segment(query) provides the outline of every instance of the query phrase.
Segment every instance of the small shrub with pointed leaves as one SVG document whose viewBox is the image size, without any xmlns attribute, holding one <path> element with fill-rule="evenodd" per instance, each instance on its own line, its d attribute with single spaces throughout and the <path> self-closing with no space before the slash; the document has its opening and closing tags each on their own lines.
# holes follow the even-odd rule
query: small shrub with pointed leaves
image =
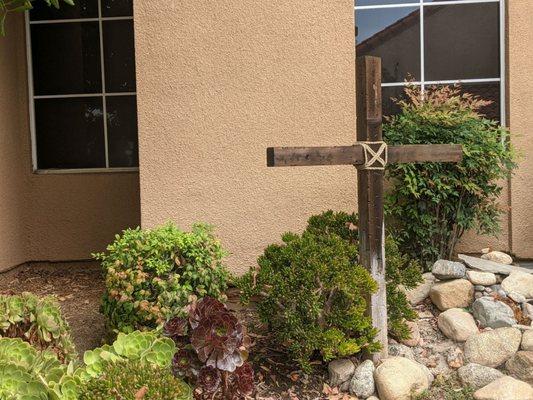
<svg viewBox="0 0 533 400">
<path fill-rule="evenodd" d="M 229 275 L 221 261 L 226 254 L 213 234 L 212 227 L 200 224 L 194 225 L 191 232 L 185 232 L 169 223 L 153 230 L 131 229 L 125 230 L 107 249 L 107 253 L 95 254 L 96 259 L 100 260 L 104 269 L 106 289 L 103 299 L 101 310 L 106 317 L 110 330 L 127 333 L 136 330 L 145 330 L 154 329 L 163 324 L 170 317 L 185 313 L 184 308 L 194 299 L 209 296 L 223 300 Z"/>
<path fill-rule="evenodd" d="M 355 355 L 364 349 L 370 352 L 378 350 L 380 345 L 374 340 L 376 333 L 371 320 L 366 314 L 366 298 L 378 288 L 368 272 L 358 262 L 358 246 L 357 215 L 328 211 L 309 219 L 307 228 L 302 235 L 287 233 L 282 237 L 283 243 L 269 246 L 258 260 L 258 268 L 253 268 L 237 282 L 242 291 L 242 300 L 246 303 L 252 298 L 257 299 L 259 316 L 268 326 L 273 338 L 281 349 L 285 349 L 305 370 L 309 370 L 312 357 L 319 353 L 324 361 Z M 399 286 L 412 287 L 420 280 L 420 267 L 400 253 L 394 241 L 389 237 L 386 242 L 387 266 L 387 290 L 389 313 L 389 326 L 393 335 L 402 338 L 409 335 L 404 319 L 413 319 L 416 315 L 409 305 Z"/>
<path fill-rule="evenodd" d="M 172 338 L 176 344 L 177 350 L 173 359 L 173 369 L 175 374 L 185 378 L 196 387 L 194 393 L 196 400 L 227 399 L 241 400 L 254 392 L 254 375 L 252 367 L 247 361 L 250 341 L 242 325 L 223 303 L 211 297 L 206 297 L 199 301 L 192 303 L 189 309 L 188 317 L 175 317 L 169 320 L 164 326 L 163 331 L 166 336 Z"/>
<path fill-rule="evenodd" d="M 62 316 L 60 308 L 56 298 L 51 296 L 39 297 L 27 292 L 20 295 L 0 295 L 0 337 L 19 338 L 29 343 L 38 350 L 48 349 L 54 352 L 60 361 L 67 363 L 77 358 L 75 347 L 71 338 L 69 325 Z"/>
<path fill-rule="evenodd" d="M 83 385 L 80 391 L 79 400 L 98 400 L 121 399 L 149 400 L 153 399 L 166 400 L 192 400 L 192 390 L 183 380 L 174 376 L 169 368 L 163 368 L 157 365 L 135 360 L 136 361 L 129 360 L 112 363 L 107 363 L 103 368 L 98 378 L 89 381 Z"/>
</svg>

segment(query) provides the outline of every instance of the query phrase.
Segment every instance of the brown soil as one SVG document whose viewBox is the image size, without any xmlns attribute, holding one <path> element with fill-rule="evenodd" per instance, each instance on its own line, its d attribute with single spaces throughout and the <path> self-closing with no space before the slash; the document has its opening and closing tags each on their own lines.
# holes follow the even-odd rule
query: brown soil
<svg viewBox="0 0 533 400">
<path fill-rule="evenodd" d="M 57 295 L 63 312 L 71 327 L 75 343 L 80 354 L 87 350 L 101 345 L 105 336 L 104 317 L 98 312 L 104 286 L 99 265 L 94 262 L 78 262 L 74 263 L 31 263 L 0 274 L 0 293 L 19 293 L 27 291 L 40 295 Z M 264 328 L 258 320 L 253 306 L 244 308 L 239 304 L 237 291 L 233 289 L 228 292 L 228 305 L 246 324 L 254 344 L 250 356 L 256 372 L 257 392 L 254 398 L 258 400 L 285 400 L 350 399 L 331 390 L 329 394 L 324 394 L 323 383 L 327 381 L 327 371 L 323 365 L 317 364 L 312 375 L 305 374 L 292 363 L 288 362 L 287 356 L 272 344 Z"/>
</svg>

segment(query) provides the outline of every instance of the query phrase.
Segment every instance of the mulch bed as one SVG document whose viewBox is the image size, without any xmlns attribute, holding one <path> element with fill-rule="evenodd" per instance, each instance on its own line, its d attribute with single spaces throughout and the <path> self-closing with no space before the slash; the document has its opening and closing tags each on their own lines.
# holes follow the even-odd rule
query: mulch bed
<svg viewBox="0 0 533 400">
<path fill-rule="evenodd" d="M 39 295 L 56 295 L 60 302 L 63 312 L 71 327 L 74 341 L 80 354 L 87 350 L 102 345 L 106 333 L 104 318 L 99 312 L 100 299 L 104 290 L 104 285 L 99 264 L 92 262 L 77 262 L 75 263 L 31 263 L 0 274 L 0 293 L 16 294 L 26 291 Z M 324 387 L 327 377 L 327 369 L 322 365 L 316 365 L 313 374 L 308 375 L 297 369 L 294 364 L 289 364 L 286 355 L 280 352 L 271 341 L 258 319 L 253 307 L 244 307 L 239 304 L 237 291 L 231 288 L 228 292 L 228 307 L 236 312 L 248 327 L 253 343 L 251 358 L 256 374 L 257 392 L 254 398 L 258 400 L 294 400 L 343 399 L 344 397 Z"/>
</svg>

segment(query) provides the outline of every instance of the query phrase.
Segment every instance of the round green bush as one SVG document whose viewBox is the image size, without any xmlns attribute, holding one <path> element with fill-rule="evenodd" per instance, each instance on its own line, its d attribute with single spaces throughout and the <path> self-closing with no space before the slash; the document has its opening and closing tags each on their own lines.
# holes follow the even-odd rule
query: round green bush
<svg viewBox="0 0 533 400">
<path fill-rule="evenodd" d="M 287 233 L 282 237 L 283 243 L 268 246 L 258 260 L 258 268 L 254 268 L 238 281 L 244 302 L 257 297 L 259 316 L 268 327 L 278 345 L 283 348 L 305 369 L 309 369 L 311 357 L 318 351 L 325 361 L 353 355 L 364 349 L 369 352 L 379 350 L 379 344 L 374 341 L 376 332 L 369 317 L 365 313 L 367 304 L 365 299 L 378 288 L 366 269 L 358 264 L 358 243 L 357 218 L 355 214 L 328 212 L 309 218 L 308 226 L 302 235 Z M 386 242 L 387 262 L 387 290 L 389 313 L 389 327 L 394 335 L 401 338 L 409 336 L 404 320 L 416 317 L 399 285 L 411 288 L 422 279 L 419 265 L 401 254 L 394 241 L 389 237 Z"/>
<path fill-rule="evenodd" d="M 133 360 L 112 363 L 106 363 L 98 379 L 92 379 L 81 385 L 79 400 L 106 400 L 113 399 L 136 400 L 140 399 L 161 400 L 192 400 L 192 390 L 182 379 L 173 376 L 170 368 L 163 368 L 156 365 Z"/>
<path fill-rule="evenodd" d="M 0 337 L 19 338 L 29 343 L 38 350 L 48 349 L 54 352 L 61 362 L 67 363 L 76 359 L 77 355 L 70 333 L 70 327 L 62 316 L 60 308 L 56 298 L 52 296 L 38 297 L 30 293 L 26 292 L 19 295 L 0 295 Z"/>
<path fill-rule="evenodd" d="M 171 223 L 152 230 L 143 230 L 139 228 L 126 230 L 107 248 L 107 252 L 94 255 L 101 261 L 104 270 L 106 288 L 101 309 L 107 320 L 109 328 L 115 331 L 128 332 L 139 330 L 153 329 L 161 325 L 172 316 L 185 314 L 184 307 L 194 299 L 209 296 L 223 300 L 229 274 L 221 262 L 226 254 L 209 225 L 195 224 L 190 232 L 184 232 Z"/>
</svg>

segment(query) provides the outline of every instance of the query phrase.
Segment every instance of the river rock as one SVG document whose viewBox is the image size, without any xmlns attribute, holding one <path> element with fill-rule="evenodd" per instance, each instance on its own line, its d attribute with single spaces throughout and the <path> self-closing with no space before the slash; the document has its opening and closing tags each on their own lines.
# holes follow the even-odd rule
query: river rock
<svg viewBox="0 0 533 400">
<path fill-rule="evenodd" d="M 430 297 L 433 303 L 442 311 L 443 311 L 453 308 L 462 308 L 470 306 L 474 297 L 474 287 L 468 280 L 462 279 L 456 279 L 449 281 L 439 282 L 433 285 L 430 291 Z"/>
<path fill-rule="evenodd" d="M 485 260 L 480 258 L 468 256 L 463 254 L 459 254 L 458 258 L 464 262 L 471 268 L 482 271 L 486 272 L 490 272 L 498 274 L 508 275 L 513 272 L 518 271 L 526 273 L 533 274 L 533 270 L 516 266 L 503 264 L 494 262 L 489 260 Z"/>
<path fill-rule="evenodd" d="M 430 290 L 434 283 L 436 279 L 432 273 L 424 273 L 422 277 L 423 278 L 423 282 L 419 284 L 416 288 L 406 291 L 407 298 L 411 305 L 416 305 L 422 303 L 429 295 Z"/>
<path fill-rule="evenodd" d="M 476 390 L 487 385 L 493 381 L 500 378 L 504 376 L 504 374 L 496 369 L 474 363 L 470 363 L 458 369 L 458 375 L 460 379 L 464 386 L 468 386 Z"/>
<path fill-rule="evenodd" d="M 478 333 L 478 328 L 471 314 L 460 308 L 452 308 L 440 314 L 437 321 L 437 324 L 442 333 L 447 337 L 458 342 L 464 342 L 473 334 Z"/>
<path fill-rule="evenodd" d="M 480 326 L 483 327 L 497 328 L 516 325 L 517 321 L 514 317 L 514 311 L 506 304 L 491 297 L 483 297 L 476 300 L 473 304 L 472 311 L 474 318 L 480 322 Z"/>
<path fill-rule="evenodd" d="M 429 388 L 430 382 L 426 368 L 414 361 L 401 357 L 394 357 L 384 360 L 382 364 L 376 368 L 374 375 L 377 391 L 381 400 L 410 400 L 413 395 L 417 395 L 423 392 Z"/>
<path fill-rule="evenodd" d="M 496 275 L 493 273 L 487 272 L 483 272 L 468 270 L 466 273 L 468 279 L 472 284 L 477 285 L 490 286 L 496 284 L 497 280 Z"/>
<path fill-rule="evenodd" d="M 497 367 L 503 364 L 515 354 L 518 350 L 521 342 L 522 336 L 519 329 L 506 327 L 483 332 L 472 335 L 466 341 L 464 348 L 465 361 L 468 363 L 474 363 L 490 367 Z"/>
<path fill-rule="evenodd" d="M 421 337 L 419 328 L 416 322 L 412 321 L 405 321 L 406 326 L 409 330 L 410 337 L 407 339 L 402 339 L 401 342 L 403 344 L 410 347 L 414 347 L 418 345 L 420 341 Z"/>
<path fill-rule="evenodd" d="M 510 292 L 509 294 L 508 292 L 508 297 L 516 303 L 520 303 L 518 304 L 524 303 L 526 302 L 526 298 L 522 294 L 515 292 Z"/>
<path fill-rule="evenodd" d="M 498 251 L 491 251 L 481 256 L 482 259 L 487 260 L 506 265 L 511 265 L 513 261 L 512 257 L 505 253 Z"/>
<path fill-rule="evenodd" d="M 464 264 L 447 260 L 442 260 L 442 259 L 435 262 L 432 268 L 432 273 L 437 279 L 442 280 L 446 280 L 464 278 L 466 271 Z"/>
<path fill-rule="evenodd" d="M 390 357 L 404 357 L 409 359 L 413 361 L 415 361 L 415 357 L 412 349 L 405 345 L 401 344 L 390 344 L 388 347 L 388 352 Z"/>
<path fill-rule="evenodd" d="M 328 366 L 330 386 L 336 387 L 341 385 L 349 380 L 352 376 L 355 370 L 355 365 L 351 360 L 347 359 L 336 359 L 338 360 L 331 361 Z"/>
<path fill-rule="evenodd" d="M 521 349 L 522 350 L 529 351 L 533 351 L 533 330 L 525 330 L 522 336 Z"/>
<path fill-rule="evenodd" d="M 530 384 L 533 384 L 533 351 L 519 351 L 505 363 L 506 368 L 511 375 Z"/>
<path fill-rule="evenodd" d="M 366 360 L 357 367 L 353 376 L 351 380 L 349 389 L 351 394 L 355 395 L 359 398 L 365 399 L 373 395 L 375 390 L 374 377 L 375 366 L 371 360 Z"/>
<path fill-rule="evenodd" d="M 533 298 L 533 275 L 519 271 L 515 271 L 517 272 L 512 272 L 509 276 L 502 281 L 502 287 L 507 293 L 515 292 L 523 296 L 528 299 Z"/>
<path fill-rule="evenodd" d="M 477 390 L 474 394 L 474 400 L 533 400 L 533 388 L 528 384 L 508 376 L 504 376 L 500 378 L 482 388 Z"/>
</svg>

